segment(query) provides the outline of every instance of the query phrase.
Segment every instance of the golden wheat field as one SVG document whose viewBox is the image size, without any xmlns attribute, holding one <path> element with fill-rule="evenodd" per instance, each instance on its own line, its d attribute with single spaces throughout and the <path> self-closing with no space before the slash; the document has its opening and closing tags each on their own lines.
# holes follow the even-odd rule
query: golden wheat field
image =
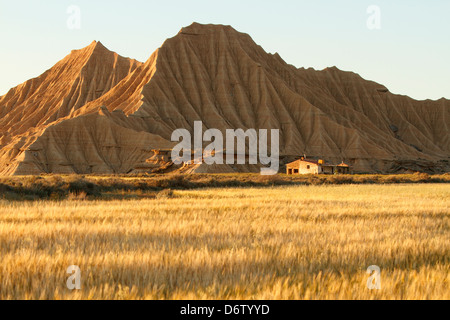
<svg viewBox="0 0 450 320">
<path fill-rule="evenodd" d="M 212 189 L 176 191 L 171 195 L 154 199 L 124 200 L 0 201 L 0 299 L 449 299 L 450 184 L 396 184 L 391 185 L 335 185 Z M 72 264 L 81 268 L 81 290 L 70 290 L 66 287 L 67 269 Z M 369 290 L 366 285 L 369 275 L 365 272 L 371 264 L 381 268 L 381 290 Z"/>
</svg>

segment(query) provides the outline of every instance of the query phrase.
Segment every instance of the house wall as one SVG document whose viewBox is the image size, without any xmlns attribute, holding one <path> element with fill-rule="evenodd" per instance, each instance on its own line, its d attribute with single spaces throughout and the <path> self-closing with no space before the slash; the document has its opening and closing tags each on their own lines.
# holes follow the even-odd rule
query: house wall
<svg viewBox="0 0 450 320">
<path fill-rule="evenodd" d="M 300 162 L 299 169 L 299 174 L 318 174 L 319 172 L 319 166 L 320 165 L 311 163 L 305 162 Z M 309 165 L 309 169 L 308 167 Z"/>
<path fill-rule="evenodd" d="M 298 170 L 298 168 L 299 170 L 298 165 L 287 165 L 286 168 L 286 173 L 289 174 L 299 174 Z"/>
<path fill-rule="evenodd" d="M 349 174 L 350 172 L 350 168 L 348 167 L 337 167 L 337 172 L 343 174 Z"/>
</svg>

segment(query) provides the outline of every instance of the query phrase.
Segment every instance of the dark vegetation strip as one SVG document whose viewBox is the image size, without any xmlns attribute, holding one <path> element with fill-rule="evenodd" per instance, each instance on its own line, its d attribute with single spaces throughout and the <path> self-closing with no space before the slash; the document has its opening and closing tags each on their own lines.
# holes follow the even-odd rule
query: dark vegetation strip
<svg viewBox="0 0 450 320">
<path fill-rule="evenodd" d="M 286 175 L 264 176 L 256 174 L 203 174 L 181 175 L 151 175 L 140 177 L 118 176 L 61 175 L 55 175 L 4 177 L 0 178 L 0 199 L 13 200 L 31 200 L 48 199 L 52 200 L 75 199 L 99 199 L 137 197 L 171 197 L 171 190 L 181 190 L 207 188 L 287 186 L 302 185 L 364 184 L 426 183 L 450 183 L 450 174 L 434 175 L 429 175 L 425 173 L 416 173 L 414 174 L 390 175 L 306 175 L 290 176 Z"/>
</svg>

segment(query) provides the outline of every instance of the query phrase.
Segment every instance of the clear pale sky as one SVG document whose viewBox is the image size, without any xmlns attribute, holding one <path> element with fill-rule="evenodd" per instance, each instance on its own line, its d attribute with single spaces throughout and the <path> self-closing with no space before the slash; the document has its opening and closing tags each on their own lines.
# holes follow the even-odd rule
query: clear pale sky
<svg viewBox="0 0 450 320">
<path fill-rule="evenodd" d="M 100 40 L 107 48 L 124 56 L 144 61 L 168 38 L 175 36 L 181 28 L 194 22 L 232 25 L 237 30 L 248 34 L 269 53 L 278 52 L 285 61 L 298 67 L 312 67 L 319 70 L 331 66 L 358 73 L 364 78 L 384 84 L 394 93 L 408 95 L 416 99 L 429 99 L 450 98 L 450 0 L 419 1 L 415 0 L 372 0 L 306 1 L 302 0 L 268 1 L 262 0 L 192 1 L 132 0 L 125 1 L 103 0 L 47 0 L 43 1 L 33 0 L 0 0 L 0 95 L 4 94 L 11 88 L 44 72 L 73 50 L 85 47 L 95 40 Z M 67 26 L 68 15 L 67 10 L 70 5 L 77 5 L 81 11 L 81 29 L 70 30 Z M 373 15 L 366 12 L 370 5 L 379 6 L 381 15 L 381 29 L 370 30 L 367 26 L 367 19 Z"/>
</svg>

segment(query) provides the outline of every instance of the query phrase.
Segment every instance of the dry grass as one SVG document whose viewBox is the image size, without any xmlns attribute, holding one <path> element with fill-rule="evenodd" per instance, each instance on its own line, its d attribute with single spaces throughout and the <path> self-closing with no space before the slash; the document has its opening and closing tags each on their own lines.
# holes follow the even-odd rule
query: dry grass
<svg viewBox="0 0 450 320">
<path fill-rule="evenodd" d="M 449 184 L 428 184 L 298 186 L 266 188 L 190 190 L 169 192 L 153 199 L 118 201 L 81 201 L 77 200 L 12 202 L 0 200 L 0 299 L 7 299 L 241 299 L 449 299 L 449 223 L 450 191 Z M 69 265 L 79 265 L 82 272 L 82 290 L 72 292 L 66 288 L 66 270 Z M 380 265 L 382 290 L 369 291 L 366 287 L 367 275 L 365 271 L 369 265 Z"/>
</svg>

